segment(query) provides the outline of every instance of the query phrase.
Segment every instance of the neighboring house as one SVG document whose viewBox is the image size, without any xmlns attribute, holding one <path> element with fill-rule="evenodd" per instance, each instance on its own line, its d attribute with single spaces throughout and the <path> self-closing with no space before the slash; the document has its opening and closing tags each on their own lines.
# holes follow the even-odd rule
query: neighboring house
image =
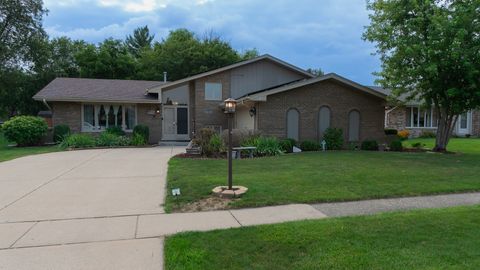
<svg viewBox="0 0 480 270">
<path fill-rule="evenodd" d="M 223 111 L 223 100 L 232 97 L 239 101 L 235 117 L 235 128 L 258 130 L 264 134 L 281 138 L 290 137 L 299 141 L 308 140 L 320 140 L 326 128 L 335 127 L 343 129 L 346 142 L 357 142 L 367 139 L 384 140 L 384 130 L 385 94 L 334 74 L 315 77 L 301 69 L 269 55 L 265 55 L 241 62 L 172 82 L 57 78 L 35 95 L 34 99 L 46 102 L 53 110 L 53 125 L 68 124 L 74 132 L 97 132 L 113 125 L 120 125 L 128 132 L 137 124 L 150 126 L 151 142 L 168 141 L 189 141 L 198 129 L 209 127 L 220 131 L 227 127 L 227 119 Z"/>
<path fill-rule="evenodd" d="M 438 122 L 435 110 L 432 108 L 425 108 L 420 102 L 412 101 L 408 101 L 401 105 L 387 107 L 385 114 L 385 127 L 400 130 L 410 130 L 410 137 L 417 137 L 422 135 L 422 133 L 436 133 L 438 125 L 437 122 Z M 460 115 L 452 132 L 457 136 L 480 136 L 480 111 L 476 110 Z M 380 87 L 370 87 L 389 96 L 391 92 Z"/>
</svg>

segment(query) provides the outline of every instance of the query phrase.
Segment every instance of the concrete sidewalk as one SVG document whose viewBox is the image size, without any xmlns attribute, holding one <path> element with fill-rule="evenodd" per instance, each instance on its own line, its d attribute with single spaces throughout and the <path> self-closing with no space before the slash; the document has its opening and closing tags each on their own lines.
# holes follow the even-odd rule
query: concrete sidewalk
<svg viewBox="0 0 480 270">
<path fill-rule="evenodd" d="M 140 265 L 144 269 L 162 269 L 163 261 L 163 236 L 188 231 L 204 231 L 283 222 L 310 219 L 319 219 L 339 216 L 372 214 L 381 212 L 425 208 L 435 208 L 464 205 L 480 204 L 480 193 L 457 194 L 388 199 L 308 205 L 300 204 L 245 209 L 187 213 L 161 214 L 144 214 L 97 218 L 86 218 L 0 224 L 0 269 L 98 269 L 97 259 L 102 269 L 130 269 Z M 119 259 L 118 254 L 126 254 Z M 81 261 L 81 257 L 90 259 Z M 35 260 L 24 260 L 31 257 Z M 60 254 L 62 259 L 58 260 Z"/>
</svg>

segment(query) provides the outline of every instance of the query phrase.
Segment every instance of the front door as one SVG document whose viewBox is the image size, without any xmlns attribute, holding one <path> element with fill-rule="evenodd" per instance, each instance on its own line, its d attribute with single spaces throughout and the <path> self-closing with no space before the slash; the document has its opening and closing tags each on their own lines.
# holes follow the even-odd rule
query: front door
<svg viewBox="0 0 480 270">
<path fill-rule="evenodd" d="M 163 108 L 163 125 L 162 123 L 163 128 L 162 133 L 163 135 L 162 140 L 189 140 L 188 113 L 188 106 L 172 106 L 164 105 Z"/>
<path fill-rule="evenodd" d="M 460 115 L 457 121 L 457 135 L 463 135 L 470 134 L 470 127 L 471 117 L 471 113 L 467 112 L 469 113 L 467 113 Z"/>
</svg>

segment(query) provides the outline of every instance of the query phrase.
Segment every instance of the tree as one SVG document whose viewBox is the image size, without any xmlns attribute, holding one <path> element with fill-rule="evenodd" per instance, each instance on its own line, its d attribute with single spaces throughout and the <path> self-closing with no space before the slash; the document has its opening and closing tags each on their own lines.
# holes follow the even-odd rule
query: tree
<svg viewBox="0 0 480 270">
<path fill-rule="evenodd" d="M 9 66 L 25 66 L 25 62 L 30 61 L 31 50 L 37 41 L 41 40 L 47 36 L 42 27 L 42 17 L 48 11 L 43 8 L 43 0 L 9 0 L 7 1 L 0 1 L 0 67 L 3 68 Z"/>
<path fill-rule="evenodd" d="M 111 38 L 103 41 L 98 47 L 92 44 L 79 43 L 77 46 L 78 51 L 74 56 L 80 70 L 80 77 L 111 79 L 131 79 L 135 77 L 135 61 L 132 55 L 128 51 L 127 46 L 120 40 L 116 40 Z"/>
<path fill-rule="evenodd" d="M 225 66 L 257 55 L 257 50 L 249 50 L 246 54 L 242 55 L 232 48 L 230 44 L 222 39 L 218 36 L 211 33 L 200 39 L 192 32 L 185 29 L 178 29 L 170 32 L 168 36 L 160 42 L 155 43 L 152 50 L 146 50 L 142 51 L 138 59 L 138 71 L 137 76 L 142 79 L 159 80 L 163 79 L 163 72 L 168 71 L 168 80 L 176 80 L 209 70 Z"/>
<path fill-rule="evenodd" d="M 433 107 L 436 113 L 438 121 L 438 127 L 434 151 L 446 151 L 452 130 L 455 125 L 459 115 L 480 106 L 480 20 L 480 0 L 378 0 L 368 3 L 368 9 L 373 12 L 370 16 L 371 23 L 366 29 L 363 39 L 376 43 L 377 52 L 382 62 L 382 71 L 376 74 L 380 76 L 379 82 L 383 87 L 392 89 L 394 97 L 405 95 L 408 101 L 414 99 L 424 102 L 426 107 Z"/>
<path fill-rule="evenodd" d="M 125 43 L 128 48 L 128 49 L 133 55 L 137 57 L 139 56 L 141 51 L 145 49 L 150 49 L 155 35 L 150 34 L 148 26 L 143 26 L 145 27 L 140 27 L 135 29 L 133 35 L 127 35 Z"/>
<path fill-rule="evenodd" d="M 315 76 L 320 76 L 324 75 L 324 72 L 319 68 L 308 68 L 306 71 L 311 74 Z"/>
</svg>

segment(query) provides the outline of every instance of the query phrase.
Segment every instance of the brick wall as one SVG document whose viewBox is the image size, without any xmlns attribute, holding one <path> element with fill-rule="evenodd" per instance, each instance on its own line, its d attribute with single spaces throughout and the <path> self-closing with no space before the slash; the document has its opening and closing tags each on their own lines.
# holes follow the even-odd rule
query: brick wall
<svg viewBox="0 0 480 270">
<path fill-rule="evenodd" d="M 81 103 L 67 102 L 54 102 L 52 105 L 53 116 L 52 114 L 53 125 L 65 124 L 69 126 L 72 132 L 76 133 L 81 132 Z M 147 112 L 154 111 L 157 107 L 153 104 L 137 104 L 137 124 L 140 124 L 148 126 L 150 131 L 150 143 L 158 143 L 161 138 L 162 130 L 161 113 L 157 115 L 152 115 Z M 97 134 L 95 131 L 91 134 Z"/>
<path fill-rule="evenodd" d="M 51 108 L 52 106 L 52 121 L 54 126 L 61 124 L 65 124 L 69 126 L 72 132 L 81 132 L 81 103 L 69 102 L 53 102 Z"/>
<path fill-rule="evenodd" d="M 257 115 L 258 123 L 258 128 L 262 133 L 282 138 L 286 137 L 286 113 L 289 108 L 295 108 L 300 112 L 299 133 L 299 137 L 300 141 L 307 140 L 319 140 L 318 129 L 318 113 L 321 106 L 328 106 L 331 110 L 331 127 L 342 128 L 344 132 L 345 140 L 347 142 L 348 130 L 348 115 L 351 110 L 355 109 L 359 111 L 361 115 L 360 132 L 360 140 L 371 139 L 375 139 L 381 141 L 385 140 L 384 129 L 384 100 L 362 92 L 359 90 L 331 81 L 325 81 L 269 96 L 268 95 L 267 102 L 258 103 Z"/>
<path fill-rule="evenodd" d="M 161 109 L 159 114 L 152 115 L 148 113 L 156 110 L 156 104 L 137 104 L 137 124 L 145 125 L 149 127 L 149 135 L 150 133 L 149 143 L 157 143 L 161 140 L 162 132 Z"/>
<path fill-rule="evenodd" d="M 205 126 L 210 125 L 222 126 L 223 129 L 227 128 L 227 119 L 220 104 L 226 99 L 230 97 L 230 71 L 224 72 L 205 77 L 199 79 L 194 82 L 194 92 L 195 96 L 194 111 L 196 127 L 197 131 Z M 222 100 L 218 101 L 213 101 L 205 100 L 205 82 L 222 83 Z"/>
<path fill-rule="evenodd" d="M 406 127 L 406 119 L 407 115 L 406 111 L 406 107 L 403 106 L 399 106 L 388 113 L 387 118 L 387 127 L 399 130 L 404 130 Z"/>
</svg>

